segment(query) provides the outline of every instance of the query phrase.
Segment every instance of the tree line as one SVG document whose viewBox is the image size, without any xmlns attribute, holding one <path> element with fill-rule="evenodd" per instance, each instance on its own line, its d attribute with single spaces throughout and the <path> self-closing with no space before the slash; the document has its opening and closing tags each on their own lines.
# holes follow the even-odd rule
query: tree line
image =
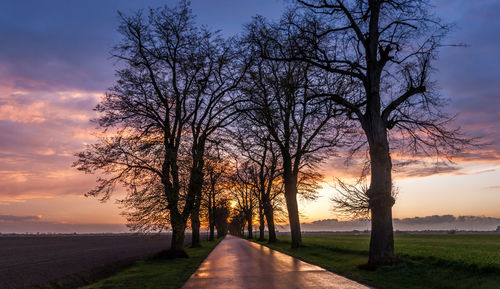
<svg viewBox="0 0 500 289">
<path fill-rule="evenodd" d="M 97 141 L 78 154 L 74 166 L 81 171 L 98 174 L 97 186 L 86 194 L 108 200 L 118 185 L 126 188 L 127 196 L 120 201 L 131 229 L 144 232 L 171 229 L 172 237 L 170 252 L 174 257 L 186 255 L 183 249 L 186 227 L 191 226 L 193 246 L 199 246 L 201 220 L 207 220 L 211 239 L 228 233 L 241 234 L 246 224 L 251 238 L 255 215 L 259 226 L 259 238 L 264 240 L 266 223 L 269 242 L 277 241 L 275 222 L 287 218 L 291 233 L 291 247 L 301 246 L 300 217 L 297 198 L 314 199 L 323 176 L 318 172 L 321 164 L 340 151 L 354 156 L 364 155 L 367 160 L 366 170 L 360 173 L 367 184 L 362 187 L 339 181 L 341 194 L 335 201 L 341 211 L 353 213 L 369 212 L 371 219 L 369 267 L 395 262 L 392 220 L 394 197 L 391 152 L 422 156 L 451 157 L 473 143 L 457 129 L 449 126 L 453 118 L 443 112 L 444 98 L 437 93 L 432 77 L 432 64 L 450 27 L 431 14 L 432 5 L 426 0 L 401 1 L 395 0 L 298 0 L 286 10 L 278 21 L 271 21 L 259 16 L 254 17 L 236 37 L 224 38 L 218 33 L 196 24 L 189 2 L 181 1 L 174 7 L 166 6 L 129 15 L 119 14 L 121 41 L 113 49 L 113 56 L 117 61 L 117 82 L 105 94 L 96 108 L 99 132 Z"/>
</svg>

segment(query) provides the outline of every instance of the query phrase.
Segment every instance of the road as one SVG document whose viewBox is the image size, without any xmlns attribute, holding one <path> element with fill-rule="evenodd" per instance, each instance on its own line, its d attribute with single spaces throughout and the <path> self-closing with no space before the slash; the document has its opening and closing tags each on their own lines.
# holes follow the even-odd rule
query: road
<svg viewBox="0 0 500 289">
<path fill-rule="evenodd" d="M 53 282 L 66 281 L 70 282 L 65 287 L 71 288 L 75 281 L 75 276 L 86 274 L 93 276 L 101 276 L 116 269 L 129 264 L 138 259 L 143 258 L 170 247 L 170 236 L 80 236 L 11 237 L 0 237 L 0 288 L 34 288 L 41 285 Z M 190 240 L 190 235 L 186 235 L 186 242 Z"/>
<path fill-rule="evenodd" d="M 227 236 L 210 254 L 182 288 L 187 289 L 202 288 L 206 289 L 217 288 L 233 289 L 254 288 L 299 288 L 303 289 L 312 288 L 365 289 L 369 287 L 333 273 L 314 265 L 302 261 L 266 247 L 237 237 Z"/>
</svg>

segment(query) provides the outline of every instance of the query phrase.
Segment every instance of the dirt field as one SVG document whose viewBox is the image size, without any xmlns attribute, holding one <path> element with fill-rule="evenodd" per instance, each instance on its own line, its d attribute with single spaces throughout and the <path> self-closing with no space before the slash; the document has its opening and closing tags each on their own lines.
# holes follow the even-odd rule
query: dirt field
<svg viewBox="0 0 500 289">
<path fill-rule="evenodd" d="M 66 236 L 0 237 L 0 288 L 36 288 L 41 285 L 51 283 L 55 285 L 57 281 L 59 286 L 65 288 L 78 283 L 83 279 L 104 275 L 131 263 L 135 260 L 146 257 L 169 247 L 170 236 Z M 186 242 L 190 242 L 190 236 L 186 236 Z"/>
</svg>

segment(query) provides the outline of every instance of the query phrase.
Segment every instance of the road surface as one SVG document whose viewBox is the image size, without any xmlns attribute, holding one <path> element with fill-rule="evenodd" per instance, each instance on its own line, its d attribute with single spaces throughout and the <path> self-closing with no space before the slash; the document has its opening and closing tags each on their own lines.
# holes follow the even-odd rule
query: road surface
<svg viewBox="0 0 500 289">
<path fill-rule="evenodd" d="M 266 247 L 237 237 L 227 236 L 210 254 L 182 288 L 187 289 L 202 288 L 206 289 L 217 288 L 235 289 L 252 288 L 299 288 L 303 289 L 312 288 L 333 288 L 352 289 L 371 288 L 326 270 L 319 267 L 302 261 Z"/>
</svg>

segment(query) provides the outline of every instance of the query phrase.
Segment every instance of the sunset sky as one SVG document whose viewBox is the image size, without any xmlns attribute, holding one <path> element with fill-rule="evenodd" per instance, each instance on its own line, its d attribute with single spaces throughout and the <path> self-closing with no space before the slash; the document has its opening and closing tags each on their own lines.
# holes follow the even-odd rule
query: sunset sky
<svg viewBox="0 0 500 289">
<path fill-rule="evenodd" d="M 0 1 L 0 222 L 22 231 L 32 230 L 33 224 L 43 224 L 46 232 L 77 224 L 86 231 L 116 231 L 124 221 L 116 204 L 112 200 L 104 204 L 93 198 L 86 198 L 82 195 L 94 186 L 96 177 L 76 171 L 71 165 L 75 160 L 74 154 L 83 149 L 85 144 L 93 142 L 92 133 L 96 126 L 88 121 L 96 115 L 92 110 L 108 87 L 114 84 L 114 60 L 110 59 L 111 47 L 119 41 L 117 10 L 128 14 L 140 8 L 157 7 L 164 4 L 173 5 L 175 1 L 62 0 Z M 396 218 L 449 214 L 500 217 L 500 91 L 500 0 L 435 0 L 435 12 L 447 22 L 455 22 L 457 26 L 445 43 L 467 43 L 467 48 L 445 47 L 441 49 L 434 76 L 443 95 L 450 100 L 447 110 L 453 114 L 458 113 L 457 123 L 467 135 L 482 137 L 481 141 L 490 145 L 466 152 L 451 164 L 429 167 L 400 168 L 395 174 L 395 182 L 400 192 L 393 211 Z M 230 36 L 242 31 L 242 25 L 249 22 L 256 13 L 276 20 L 288 2 L 279 0 L 192 0 L 192 7 L 199 23 L 222 31 L 223 36 Z M 334 190 L 326 183 L 316 202 L 301 202 L 302 221 L 335 218 L 329 198 Z M 335 177 L 352 177 L 356 173 L 344 165 L 343 160 L 329 160 L 323 167 L 328 184 Z"/>
</svg>

